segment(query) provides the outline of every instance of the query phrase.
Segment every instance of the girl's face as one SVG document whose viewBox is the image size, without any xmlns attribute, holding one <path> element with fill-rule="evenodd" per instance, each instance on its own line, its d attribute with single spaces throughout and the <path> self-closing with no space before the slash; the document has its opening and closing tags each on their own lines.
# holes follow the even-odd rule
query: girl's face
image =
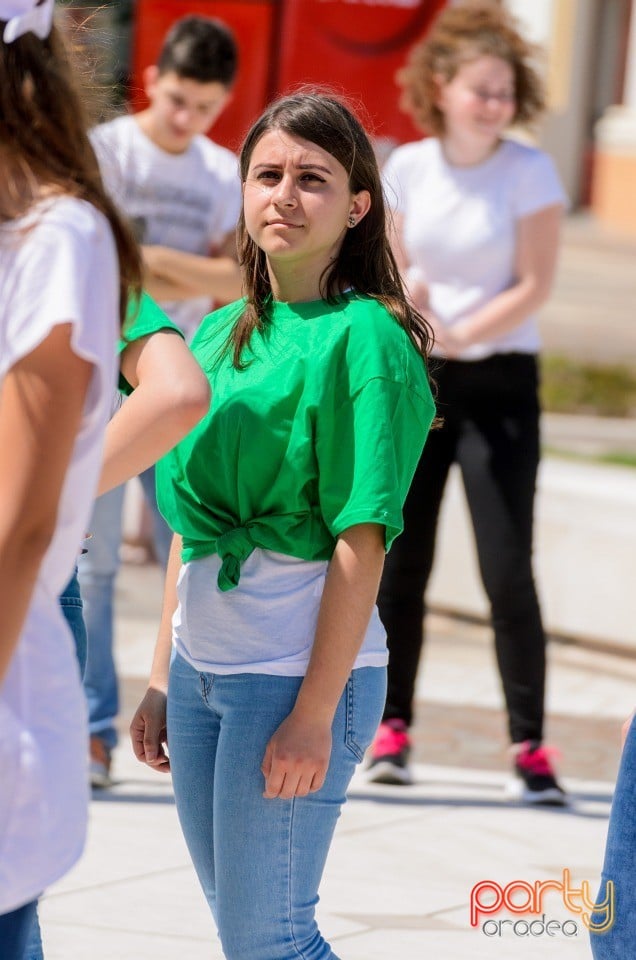
<svg viewBox="0 0 636 960">
<path fill-rule="evenodd" d="M 350 189 L 347 171 L 332 155 L 314 143 L 276 129 L 264 134 L 254 148 L 243 188 L 245 225 L 250 237 L 265 254 L 271 267 L 282 269 L 287 265 L 303 268 L 318 278 L 328 264 L 337 257 L 347 229 L 350 215 L 358 222 L 370 208 L 370 196 L 367 190 L 353 195 Z"/>
<path fill-rule="evenodd" d="M 486 144 L 495 142 L 512 121 L 516 111 L 515 78 L 512 66 L 504 60 L 490 56 L 483 56 L 462 65 L 451 81 L 438 77 L 439 94 L 437 104 L 444 117 L 445 137 L 466 138 Z"/>
</svg>

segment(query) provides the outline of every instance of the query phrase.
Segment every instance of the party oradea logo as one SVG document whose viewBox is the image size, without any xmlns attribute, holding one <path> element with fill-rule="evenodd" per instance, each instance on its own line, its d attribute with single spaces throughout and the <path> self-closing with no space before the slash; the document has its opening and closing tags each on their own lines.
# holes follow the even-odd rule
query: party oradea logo
<svg viewBox="0 0 636 960">
<path fill-rule="evenodd" d="M 583 880 L 579 887 L 573 885 L 570 870 L 564 867 L 561 880 L 514 880 L 503 886 L 494 880 L 481 880 L 472 887 L 470 894 L 470 923 L 472 927 L 480 928 L 483 934 L 491 938 L 507 936 L 530 938 L 544 937 L 575 938 L 582 932 L 604 933 L 612 927 L 615 919 L 615 893 L 613 881 L 607 881 L 595 901 L 592 896 L 589 883 Z"/>
</svg>

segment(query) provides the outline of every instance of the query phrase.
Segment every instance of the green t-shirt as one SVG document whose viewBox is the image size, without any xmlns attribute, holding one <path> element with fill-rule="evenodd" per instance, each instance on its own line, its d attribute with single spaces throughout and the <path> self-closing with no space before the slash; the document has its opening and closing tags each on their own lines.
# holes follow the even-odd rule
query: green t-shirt
<svg viewBox="0 0 636 960">
<path fill-rule="evenodd" d="M 262 330 L 253 332 L 249 348 L 244 351 L 245 370 L 234 369 L 230 352 L 219 358 L 221 349 L 245 304 L 240 300 L 205 317 L 190 347 L 209 378 L 213 398 L 209 414 L 157 466 L 158 506 L 171 528 L 183 536 L 183 562 L 218 552 L 223 562 L 217 581 L 221 591 L 238 585 L 241 565 L 256 546 L 309 561 L 330 559 L 338 535 L 353 524 L 372 522 L 385 526 L 386 549 L 403 528 L 402 507 L 435 411 L 424 362 L 400 324 L 376 300 L 351 293 L 341 296 L 335 306 L 322 301 L 292 304 L 272 302 Z"/>
<path fill-rule="evenodd" d="M 122 353 L 131 343 L 162 330 L 173 330 L 183 338 L 183 334 L 178 326 L 174 324 L 154 300 L 146 293 L 142 291 L 139 301 L 132 300 L 129 305 L 122 337 L 119 341 L 118 348 L 118 354 Z M 119 391 L 127 396 L 132 393 L 133 389 L 120 372 L 119 377 Z"/>
</svg>

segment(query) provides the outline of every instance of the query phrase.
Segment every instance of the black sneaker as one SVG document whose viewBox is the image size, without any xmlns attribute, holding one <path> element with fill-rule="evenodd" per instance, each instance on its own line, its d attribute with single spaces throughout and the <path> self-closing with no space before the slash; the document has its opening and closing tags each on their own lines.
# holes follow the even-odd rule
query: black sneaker
<svg viewBox="0 0 636 960">
<path fill-rule="evenodd" d="M 554 753 L 553 749 L 543 746 L 539 741 L 525 741 L 515 757 L 514 766 L 515 777 L 508 792 L 512 798 L 526 803 L 563 806 L 568 803 L 567 795 L 558 782 L 551 764 L 550 755 Z"/>
<path fill-rule="evenodd" d="M 375 783 L 402 785 L 410 785 L 412 781 L 412 775 L 407 763 L 411 748 L 411 742 L 407 732 L 407 725 L 401 719 L 391 719 L 381 723 L 370 750 L 370 759 L 367 769 L 367 781 Z"/>
</svg>

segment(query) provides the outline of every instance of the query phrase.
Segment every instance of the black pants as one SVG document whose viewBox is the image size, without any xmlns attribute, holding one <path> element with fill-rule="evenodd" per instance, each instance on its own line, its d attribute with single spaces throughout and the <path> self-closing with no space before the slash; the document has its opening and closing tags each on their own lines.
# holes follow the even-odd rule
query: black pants
<svg viewBox="0 0 636 960">
<path fill-rule="evenodd" d="M 538 378 L 536 358 L 522 354 L 504 354 L 473 362 L 445 361 L 434 373 L 438 386 L 438 411 L 445 425 L 430 433 L 405 505 L 405 528 L 387 556 L 378 602 L 381 618 L 388 633 L 389 659 L 387 703 L 384 718 L 400 718 L 410 725 L 416 675 L 423 641 L 424 594 L 433 563 L 437 522 L 443 493 L 451 464 L 459 463 L 474 530 L 481 577 L 490 602 L 497 658 L 509 719 L 511 742 L 542 738 L 545 673 L 545 640 L 532 571 L 533 508 L 539 452 L 539 427 Z"/>
</svg>

